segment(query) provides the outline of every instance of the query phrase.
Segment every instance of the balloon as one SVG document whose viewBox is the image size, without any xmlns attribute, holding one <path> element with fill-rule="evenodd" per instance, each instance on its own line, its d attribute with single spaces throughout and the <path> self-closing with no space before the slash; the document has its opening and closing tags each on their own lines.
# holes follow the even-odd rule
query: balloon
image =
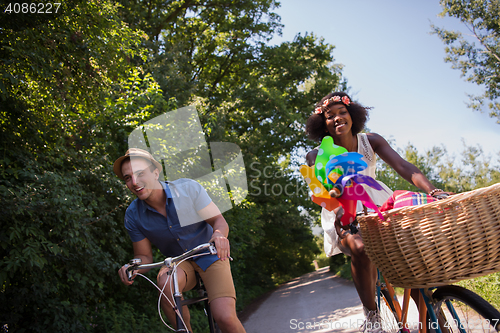
<svg viewBox="0 0 500 333">
<path fill-rule="evenodd" d="M 383 220 L 383 216 L 364 188 L 361 184 L 368 186 L 377 190 L 385 190 L 374 178 L 357 173 L 367 168 L 367 163 L 362 159 L 363 155 L 353 152 L 349 152 L 343 147 L 335 145 L 331 136 L 325 136 L 322 141 L 313 168 L 302 164 L 300 171 L 309 187 L 313 193 L 312 197 L 312 201 L 324 208 L 330 211 L 336 208 L 340 205 L 344 208 L 344 214 L 341 219 L 342 225 L 347 225 L 353 222 L 356 217 L 356 211 L 357 201 L 360 200 L 365 206 L 374 210 L 378 213 L 379 217 Z M 342 190 L 340 197 L 336 199 L 331 197 L 329 192 L 334 186 Z"/>
<path fill-rule="evenodd" d="M 331 198 L 331 197 L 326 189 L 320 181 L 315 177 L 314 169 L 315 168 L 304 165 L 302 165 L 299 169 L 301 173 L 313 194 L 316 197 L 327 198 L 325 199 Z"/>
<path fill-rule="evenodd" d="M 327 181 L 327 174 L 325 168 L 330 159 L 340 154 L 347 153 L 347 149 L 343 147 L 338 146 L 333 143 L 333 138 L 329 136 L 323 137 L 323 139 L 321 144 L 319 148 L 314 167 L 315 174 L 317 179 L 324 184 L 329 191 L 332 187 Z"/>
</svg>

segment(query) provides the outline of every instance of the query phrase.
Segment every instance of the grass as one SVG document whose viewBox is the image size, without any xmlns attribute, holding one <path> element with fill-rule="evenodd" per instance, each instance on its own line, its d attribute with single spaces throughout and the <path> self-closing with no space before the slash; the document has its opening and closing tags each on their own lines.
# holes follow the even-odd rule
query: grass
<svg viewBox="0 0 500 333">
<path fill-rule="evenodd" d="M 500 273 L 494 273 L 488 275 L 471 279 L 461 281 L 455 284 L 455 285 L 461 286 L 475 293 L 484 299 L 491 304 L 495 308 L 500 311 Z M 404 294 L 404 288 L 396 287 L 395 290 L 396 295 L 401 296 Z"/>
<path fill-rule="evenodd" d="M 500 273 L 495 273 L 472 279 L 460 281 L 457 284 L 474 292 L 479 295 L 491 304 L 498 310 L 500 310 Z"/>
<path fill-rule="evenodd" d="M 322 251 L 320 255 L 316 256 L 315 260 L 317 263 L 319 268 L 322 268 L 330 265 L 330 258 L 325 256 L 327 255 Z"/>
<path fill-rule="evenodd" d="M 343 254 L 338 254 L 331 257 L 327 257 L 323 250 L 321 253 L 315 257 L 317 263 L 319 268 L 330 266 L 330 271 L 337 275 L 341 277 L 352 281 L 351 271 L 350 264 L 350 257 Z M 317 236 L 316 241 L 320 249 L 323 249 L 323 241 L 324 241 L 322 236 Z"/>
<path fill-rule="evenodd" d="M 342 254 L 338 254 L 329 258 L 328 257 L 329 261 L 330 271 L 341 277 L 346 279 L 352 281 L 351 268 L 351 260 L 349 256 Z"/>
</svg>

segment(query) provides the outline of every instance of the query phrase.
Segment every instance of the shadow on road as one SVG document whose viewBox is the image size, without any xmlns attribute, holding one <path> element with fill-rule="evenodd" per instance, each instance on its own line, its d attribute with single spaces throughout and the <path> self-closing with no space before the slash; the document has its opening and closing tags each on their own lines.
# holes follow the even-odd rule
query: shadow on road
<svg viewBox="0 0 500 333">
<path fill-rule="evenodd" d="M 358 332 L 364 318 L 361 303 L 352 282 L 336 276 L 329 272 L 329 268 L 325 267 L 317 271 L 302 276 L 282 285 L 273 292 L 249 315 L 247 314 L 241 317 L 244 327 L 248 333 L 254 333 L 271 332 L 275 333 L 290 332 Z"/>
</svg>

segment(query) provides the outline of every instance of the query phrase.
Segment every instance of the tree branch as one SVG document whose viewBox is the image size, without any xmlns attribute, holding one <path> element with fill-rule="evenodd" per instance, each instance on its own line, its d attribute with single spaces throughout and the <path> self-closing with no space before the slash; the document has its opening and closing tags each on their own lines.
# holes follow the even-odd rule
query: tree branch
<svg viewBox="0 0 500 333">
<path fill-rule="evenodd" d="M 153 36 L 151 37 L 155 37 L 158 39 L 159 35 L 161 32 L 165 27 L 167 23 L 171 22 L 176 18 L 178 17 L 180 12 L 187 10 L 193 4 L 198 0 L 186 0 L 184 4 L 179 7 L 167 16 L 157 27 L 154 31 Z"/>
<path fill-rule="evenodd" d="M 493 57 L 497 59 L 498 62 L 500 62 L 500 57 L 490 48 L 486 42 L 484 42 L 484 38 L 480 38 L 476 32 L 476 30 L 474 26 L 472 28 L 472 32 L 473 32 L 475 36 L 486 49 Z"/>
</svg>

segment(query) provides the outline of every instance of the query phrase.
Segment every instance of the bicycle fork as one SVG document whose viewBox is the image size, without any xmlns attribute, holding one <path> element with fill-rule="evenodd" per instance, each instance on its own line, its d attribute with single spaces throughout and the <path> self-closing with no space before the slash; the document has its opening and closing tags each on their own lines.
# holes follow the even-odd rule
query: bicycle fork
<svg viewBox="0 0 500 333">
<path fill-rule="evenodd" d="M 381 299 L 381 294 L 384 293 L 389 297 L 391 304 L 386 304 L 392 311 L 400 326 L 400 333 L 409 333 L 410 331 L 407 326 L 408 316 L 409 302 L 411 295 L 411 289 L 405 289 L 404 293 L 403 304 L 403 309 L 401 306 L 397 297 L 394 289 L 391 284 L 387 283 L 382 283 L 381 280 L 382 276 L 377 269 L 378 274 L 377 285 L 376 284 L 378 299 L 377 299 L 379 310 L 381 305 L 380 302 L 384 300 Z"/>
<path fill-rule="evenodd" d="M 176 332 L 188 332 L 184 325 L 184 323 L 182 319 L 182 294 L 179 289 L 178 282 L 178 278 L 176 273 L 173 273 L 174 269 L 170 269 L 168 273 L 166 273 L 172 275 L 174 288 L 174 296 L 176 319 Z"/>
</svg>

